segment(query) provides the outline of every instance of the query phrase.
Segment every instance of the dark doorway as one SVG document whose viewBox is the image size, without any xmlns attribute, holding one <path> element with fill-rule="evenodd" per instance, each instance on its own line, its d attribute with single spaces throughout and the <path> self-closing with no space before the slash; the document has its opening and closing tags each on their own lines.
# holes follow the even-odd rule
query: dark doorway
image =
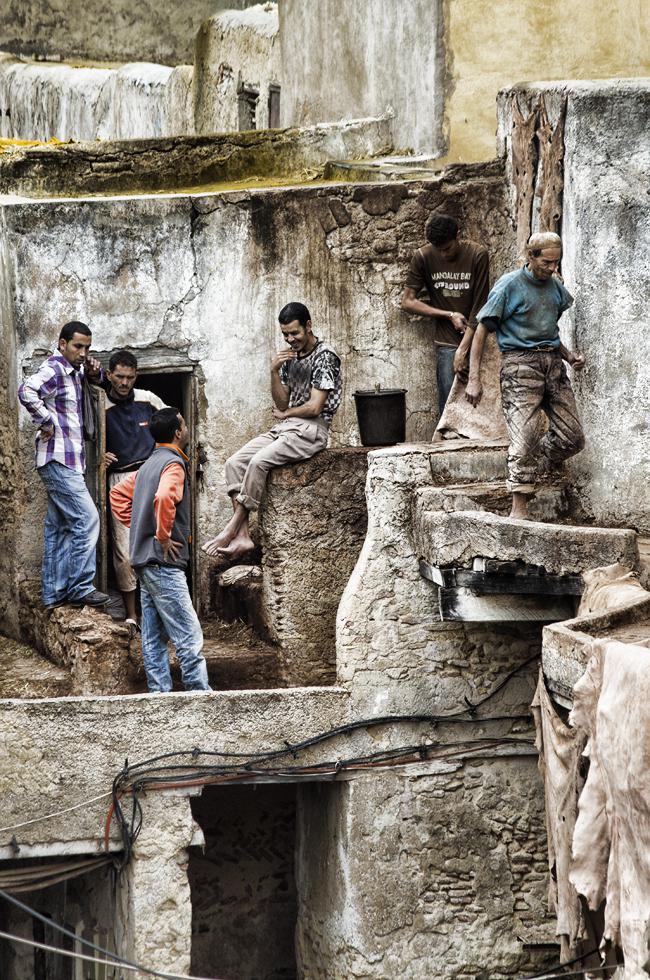
<svg viewBox="0 0 650 980">
<path fill-rule="evenodd" d="M 257 785 L 205 787 L 201 796 L 191 800 L 192 811 L 205 836 L 205 848 L 191 847 L 188 871 L 193 906 L 191 973 L 200 976 L 215 976 L 248 980 L 294 980 L 296 973 L 294 937 L 297 914 L 295 875 L 296 787 L 290 783 Z"/>
</svg>

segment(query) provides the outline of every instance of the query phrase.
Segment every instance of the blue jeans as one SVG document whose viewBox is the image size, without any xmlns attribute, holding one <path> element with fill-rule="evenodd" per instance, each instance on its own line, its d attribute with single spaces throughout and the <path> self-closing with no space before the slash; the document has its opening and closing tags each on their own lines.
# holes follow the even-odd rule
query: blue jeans
<svg viewBox="0 0 650 980">
<path fill-rule="evenodd" d="M 82 474 L 56 461 L 51 461 L 37 470 L 47 492 L 48 504 L 44 527 L 44 548 L 42 568 L 42 601 L 46 606 L 66 600 L 80 600 L 94 590 L 94 580 L 96 572 L 96 545 L 99 537 L 100 523 L 96 506 L 87 488 Z"/>
<path fill-rule="evenodd" d="M 437 369 L 436 367 L 439 404 L 439 410 L 441 416 L 443 412 L 455 377 L 453 362 L 456 351 L 455 347 L 450 346 L 436 345 L 437 361 Z"/>
<path fill-rule="evenodd" d="M 203 645 L 203 634 L 198 618 L 192 604 L 185 573 L 182 569 L 170 566 L 149 565 L 137 569 L 141 590 L 142 628 L 142 651 L 149 692 L 169 692 L 172 688 L 167 641 L 172 640 L 181 666 L 183 684 L 186 690 L 210 690 L 205 659 L 202 653 Z"/>
</svg>

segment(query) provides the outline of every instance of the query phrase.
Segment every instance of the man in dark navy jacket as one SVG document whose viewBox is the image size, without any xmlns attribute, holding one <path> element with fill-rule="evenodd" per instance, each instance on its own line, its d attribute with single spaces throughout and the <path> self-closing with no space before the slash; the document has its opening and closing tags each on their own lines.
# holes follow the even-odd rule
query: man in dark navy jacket
<svg viewBox="0 0 650 980">
<path fill-rule="evenodd" d="M 106 376 L 109 384 L 106 406 L 106 462 L 109 491 L 131 473 L 138 470 L 153 451 L 155 443 L 149 431 L 149 422 L 153 413 L 164 406 L 163 401 L 150 390 L 134 388 L 137 377 L 137 359 L 130 351 L 120 350 L 111 356 Z M 126 610 L 127 622 L 137 624 L 137 606 L 136 601 L 137 579 L 129 560 L 129 530 L 114 515 L 111 508 L 113 561 L 118 587 L 122 594 Z"/>
</svg>

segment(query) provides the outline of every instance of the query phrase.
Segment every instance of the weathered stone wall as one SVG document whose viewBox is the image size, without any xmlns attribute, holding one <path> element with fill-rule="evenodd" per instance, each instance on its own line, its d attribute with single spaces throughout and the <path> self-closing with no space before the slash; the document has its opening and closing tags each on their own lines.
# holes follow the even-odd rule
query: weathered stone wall
<svg viewBox="0 0 650 980">
<path fill-rule="evenodd" d="M 332 684 L 336 677 L 335 633 L 336 611 L 345 586 L 356 563 L 366 532 L 365 484 L 367 465 L 367 450 L 363 449 L 326 450 L 304 463 L 280 469 L 270 475 L 267 495 L 260 512 L 259 522 L 263 555 L 263 600 L 273 639 L 280 647 L 284 672 L 289 684 Z"/>
<path fill-rule="evenodd" d="M 202 133 L 229 131 L 248 128 L 241 125 L 239 116 L 238 93 L 243 86 L 257 91 L 259 96 L 254 113 L 254 128 L 263 129 L 269 127 L 269 88 L 271 84 L 280 85 L 283 71 L 278 40 L 278 12 L 276 4 L 259 4 L 242 12 L 228 11 L 212 17 L 203 23 L 196 37 L 194 66 L 195 72 L 193 86 L 195 131 Z"/>
<path fill-rule="evenodd" d="M 613 10 L 607 0 L 575 0 L 568 20 L 562 0 L 549 0 L 541 6 L 536 0 L 502 0 L 497 18 L 490 0 L 475 0 L 471 3 L 445 3 L 440 0 L 406 0 L 388 5 L 380 0 L 358 0 L 353 4 L 322 0 L 317 4 L 285 0 L 280 5 L 281 46 L 283 66 L 283 124 L 290 125 L 379 113 L 390 107 L 394 112 L 395 145 L 457 162 L 490 159 L 494 154 L 495 100 L 499 89 L 529 79 L 644 77 L 650 73 L 648 37 L 650 29 L 648 6 L 641 0 L 621 0 Z"/>
<path fill-rule="evenodd" d="M 128 345 L 147 358 L 148 369 L 175 363 L 199 366 L 198 438 L 209 451 L 205 493 L 199 496 L 199 529 L 202 537 L 225 519 L 230 508 L 223 486 L 223 462 L 240 445 L 272 424 L 268 367 L 270 356 L 282 342 L 276 320 L 278 310 L 290 299 L 305 300 L 311 309 L 316 333 L 333 344 L 342 357 L 344 377 L 343 401 L 333 427 L 333 446 L 359 444 L 352 392 L 376 385 L 407 387 L 407 439 L 430 439 L 436 422 L 435 353 L 430 323 L 412 319 L 398 309 L 399 299 L 411 253 L 422 241 L 422 226 L 432 208 L 448 209 L 459 216 L 469 236 L 485 241 L 492 254 L 495 276 L 511 264 L 512 237 L 500 170 L 490 166 L 453 170 L 430 182 L 352 187 L 347 185 L 170 198 L 22 203 L 3 208 L 8 271 L 15 281 L 11 314 L 15 323 L 19 374 L 34 369 L 66 320 L 79 318 L 91 323 L 95 350 L 103 353 Z M 16 545 L 27 573 L 38 576 L 41 520 L 44 493 L 31 468 L 33 428 L 21 411 L 23 461 L 15 497 L 21 519 Z"/>
<path fill-rule="evenodd" d="M 0 137 L 16 140 L 124 140 L 269 128 L 269 86 L 280 84 L 279 46 L 275 43 L 278 27 L 277 5 L 258 5 L 243 11 L 229 10 L 205 20 L 197 34 L 193 65 L 170 66 L 139 61 L 116 67 L 78 64 L 27 62 L 0 50 Z M 255 89 L 260 94 L 249 126 L 239 114 L 239 93 L 243 86 Z"/>
<path fill-rule="evenodd" d="M 109 5 L 99 0 L 65 2 L 60 0 L 7 0 L 0 15 L 0 49 L 19 54 L 55 60 L 77 58 L 108 62 L 149 61 L 172 65 L 191 61 L 194 37 L 202 21 L 219 10 L 244 8 L 253 4 L 256 0 L 189 0 L 181 5 L 171 0 L 160 3 L 148 0 L 135 6 L 127 0 L 117 0 Z"/>
<path fill-rule="evenodd" d="M 18 516 L 18 505 L 22 492 L 19 485 L 21 481 L 20 472 L 18 422 L 16 414 L 17 396 L 16 339 L 13 305 L 13 282 L 10 258 L 7 249 L 7 240 L 4 234 L 4 215 L 0 215 L 0 333 L 3 355 L 0 361 L 0 426 L 3 433 L 2 448 L 0 452 L 0 509 L 2 516 L 0 523 L 0 611 L 0 632 L 15 636 L 17 625 L 17 607 L 11 597 L 15 597 L 16 570 L 16 557 L 15 546 Z"/>
<path fill-rule="evenodd" d="M 284 0 L 280 5 L 280 44 L 283 69 L 281 117 L 284 125 L 303 125 L 315 122 L 394 112 L 396 146 L 439 157 L 443 153 L 444 81 L 446 70 L 443 31 L 443 0 L 416 0 L 387 4 L 382 0 L 357 0 L 353 4 L 332 0 L 306 3 L 301 0 Z"/>
<path fill-rule="evenodd" d="M 288 784 L 266 786 L 208 787 L 192 803 L 192 811 L 204 834 L 205 847 L 191 850 L 188 871 L 193 905 L 191 974 L 198 976 L 236 977 L 240 980 L 268 980 L 295 976 L 294 934 L 297 910 L 294 861 L 296 825 L 296 787 Z"/>
<path fill-rule="evenodd" d="M 421 978 L 520 977 L 553 961 L 553 953 L 534 945 L 552 942 L 553 924 L 546 912 L 546 866 L 543 796 L 534 756 L 514 758 L 486 759 L 440 764 L 436 775 L 381 773 L 334 787 L 314 785 L 299 792 L 299 846 L 297 858 L 299 905 L 297 944 L 299 971 L 310 978 L 389 977 Z"/>
<path fill-rule="evenodd" d="M 500 102 L 500 144 L 509 154 L 512 98 L 518 98 L 522 108 L 531 107 L 543 95 L 552 112 L 562 96 L 568 97 L 565 130 L 563 243 L 563 277 L 576 302 L 563 320 L 563 342 L 585 354 L 586 368 L 572 379 L 586 434 L 586 449 L 569 464 L 585 508 L 599 524 L 636 527 L 645 533 L 650 527 L 650 510 L 647 490 L 650 472 L 646 445 L 650 407 L 650 371 L 643 299 L 650 287 L 650 268 L 647 258 L 650 241 L 650 218 L 647 203 L 647 175 L 650 169 L 650 151 L 647 138 L 650 102 L 647 82 L 622 80 L 611 82 L 561 82 L 517 87 L 513 96 L 504 92 Z"/>
</svg>

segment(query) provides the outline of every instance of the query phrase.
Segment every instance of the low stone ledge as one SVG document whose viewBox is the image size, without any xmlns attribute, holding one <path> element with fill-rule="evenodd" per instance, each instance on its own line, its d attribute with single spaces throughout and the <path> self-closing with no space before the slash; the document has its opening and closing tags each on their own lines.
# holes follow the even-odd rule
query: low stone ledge
<svg viewBox="0 0 650 980">
<path fill-rule="evenodd" d="M 470 567 L 474 558 L 479 557 L 511 561 L 521 560 L 528 564 L 541 566 L 550 574 L 580 573 L 591 568 L 618 563 L 637 569 L 639 562 L 635 532 L 631 530 L 562 525 L 516 520 L 481 511 L 459 511 L 452 513 L 431 511 L 423 513 L 414 528 L 414 537 L 421 556 L 432 565 L 457 565 Z"/>
<path fill-rule="evenodd" d="M 22 584 L 20 592 L 20 622 L 23 635 L 49 661 L 69 671 L 71 679 L 71 693 L 77 695 L 103 695 L 131 693 L 139 680 L 140 658 L 126 626 L 115 622 L 107 615 L 89 607 L 78 609 L 66 605 L 51 611 L 45 610 L 41 604 L 39 583 L 27 581 Z"/>
<path fill-rule="evenodd" d="M 573 687 L 583 674 L 591 655 L 594 639 L 606 639 L 650 647 L 650 596 L 605 613 L 598 612 L 546 626 L 543 632 L 542 666 L 550 690 L 566 702 L 571 702 Z"/>
<path fill-rule="evenodd" d="M 86 805 L 64 815 L 41 820 L 15 832 L 18 843 L 33 846 L 82 840 L 101 842 L 113 778 L 122 768 L 126 757 L 131 764 L 167 752 L 189 752 L 198 747 L 207 751 L 256 753 L 262 750 L 284 747 L 285 740 L 293 744 L 346 722 L 349 717 L 349 694 L 341 689 L 305 688 L 279 691 L 201 692 L 103 697 L 0 701 L 0 750 L 4 761 L 0 775 L 3 824 L 10 825 L 88 801 Z M 321 746 L 301 755 L 301 763 L 323 758 Z M 345 750 L 355 753 L 354 739 L 345 742 Z M 11 833 L 0 844 L 8 844 Z M 113 837 L 118 833 L 113 823 Z"/>
<path fill-rule="evenodd" d="M 387 152 L 391 145 L 390 119 L 372 118 L 301 129 L 267 130 L 196 136 L 181 136 L 111 141 L 97 141 L 8 147 L 0 156 L 0 193 L 33 196 L 96 196 L 129 192 L 160 192 L 253 178 L 294 178 L 299 184 L 308 170 L 312 179 L 323 174 L 325 164 L 330 158 L 355 153 L 366 156 Z"/>
</svg>

